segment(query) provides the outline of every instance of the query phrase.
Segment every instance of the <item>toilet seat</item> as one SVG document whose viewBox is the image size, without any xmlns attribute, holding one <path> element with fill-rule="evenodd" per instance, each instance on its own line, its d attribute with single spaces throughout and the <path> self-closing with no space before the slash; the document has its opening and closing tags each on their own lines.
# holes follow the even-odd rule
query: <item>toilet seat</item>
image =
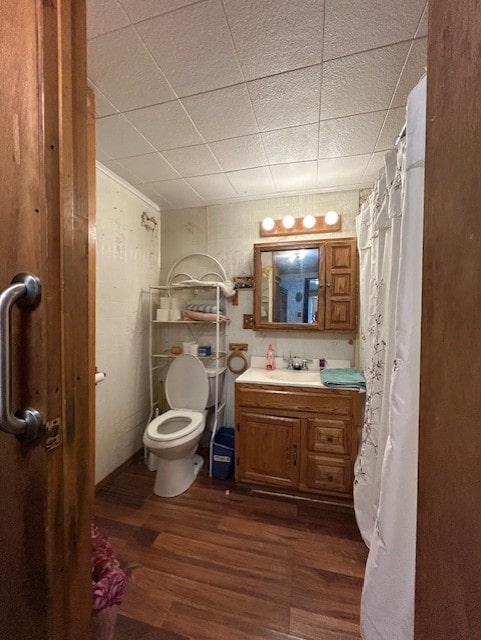
<svg viewBox="0 0 481 640">
<path fill-rule="evenodd" d="M 209 381 L 207 372 L 201 361 L 196 357 L 190 354 L 184 354 L 175 358 L 168 370 L 165 382 L 165 392 L 168 403 L 172 409 L 196 411 L 203 411 L 207 405 L 209 394 Z"/>
<path fill-rule="evenodd" d="M 204 417 L 203 412 L 191 411 L 171 410 L 162 414 L 150 422 L 146 430 L 146 434 L 149 439 L 156 442 L 167 442 L 187 436 L 198 428 L 203 421 Z M 177 423 L 174 429 L 172 423 Z M 181 422 L 185 422 L 184 426 Z M 181 425 L 179 429 L 179 422 Z"/>
</svg>

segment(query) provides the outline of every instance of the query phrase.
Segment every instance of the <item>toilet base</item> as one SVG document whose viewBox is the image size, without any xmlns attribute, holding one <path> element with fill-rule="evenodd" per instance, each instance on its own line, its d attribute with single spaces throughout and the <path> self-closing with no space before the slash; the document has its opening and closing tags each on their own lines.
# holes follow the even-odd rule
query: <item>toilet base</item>
<svg viewBox="0 0 481 640">
<path fill-rule="evenodd" d="M 203 458 L 196 453 L 191 456 L 175 459 L 158 458 L 158 464 L 154 486 L 154 493 L 160 497 L 173 497 L 184 493 L 192 484 L 196 478 L 203 464 Z"/>
</svg>

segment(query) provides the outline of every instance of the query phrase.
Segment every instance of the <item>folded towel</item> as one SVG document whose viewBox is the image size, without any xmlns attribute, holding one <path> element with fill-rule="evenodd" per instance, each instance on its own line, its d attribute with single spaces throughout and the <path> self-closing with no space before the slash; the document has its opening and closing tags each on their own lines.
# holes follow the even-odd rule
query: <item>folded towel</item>
<svg viewBox="0 0 481 640">
<path fill-rule="evenodd" d="M 346 388 L 365 389 L 366 385 L 365 378 L 359 371 L 354 368 L 328 368 L 321 371 L 320 375 L 322 384 L 327 387 L 332 388 Z"/>
</svg>

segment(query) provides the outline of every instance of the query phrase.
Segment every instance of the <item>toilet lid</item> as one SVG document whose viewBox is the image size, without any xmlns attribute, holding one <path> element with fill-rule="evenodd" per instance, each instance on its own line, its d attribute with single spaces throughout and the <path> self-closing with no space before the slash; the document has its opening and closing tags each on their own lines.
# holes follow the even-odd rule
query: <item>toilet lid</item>
<svg viewBox="0 0 481 640">
<path fill-rule="evenodd" d="M 172 409 L 186 409 L 194 411 L 201 411 L 205 409 L 207 404 L 209 393 L 209 382 L 207 373 L 201 361 L 193 355 L 188 354 L 184 354 L 175 358 L 168 370 L 166 378 L 165 387 L 166 398 L 169 404 Z"/>
</svg>

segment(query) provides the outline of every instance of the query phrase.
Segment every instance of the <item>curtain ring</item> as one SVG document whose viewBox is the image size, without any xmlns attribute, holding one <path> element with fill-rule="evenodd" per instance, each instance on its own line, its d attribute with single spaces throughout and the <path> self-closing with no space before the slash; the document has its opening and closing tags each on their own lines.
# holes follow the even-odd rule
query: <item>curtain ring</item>
<svg viewBox="0 0 481 640">
<path fill-rule="evenodd" d="M 237 374 L 241 374 L 247 369 L 248 365 L 247 359 L 244 355 L 239 349 L 235 348 L 232 351 L 227 360 L 227 367 L 232 373 Z M 234 358 L 240 358 L 244 363 L 238 368 L 233 368 L 231 363 Z"/>
</svg>

